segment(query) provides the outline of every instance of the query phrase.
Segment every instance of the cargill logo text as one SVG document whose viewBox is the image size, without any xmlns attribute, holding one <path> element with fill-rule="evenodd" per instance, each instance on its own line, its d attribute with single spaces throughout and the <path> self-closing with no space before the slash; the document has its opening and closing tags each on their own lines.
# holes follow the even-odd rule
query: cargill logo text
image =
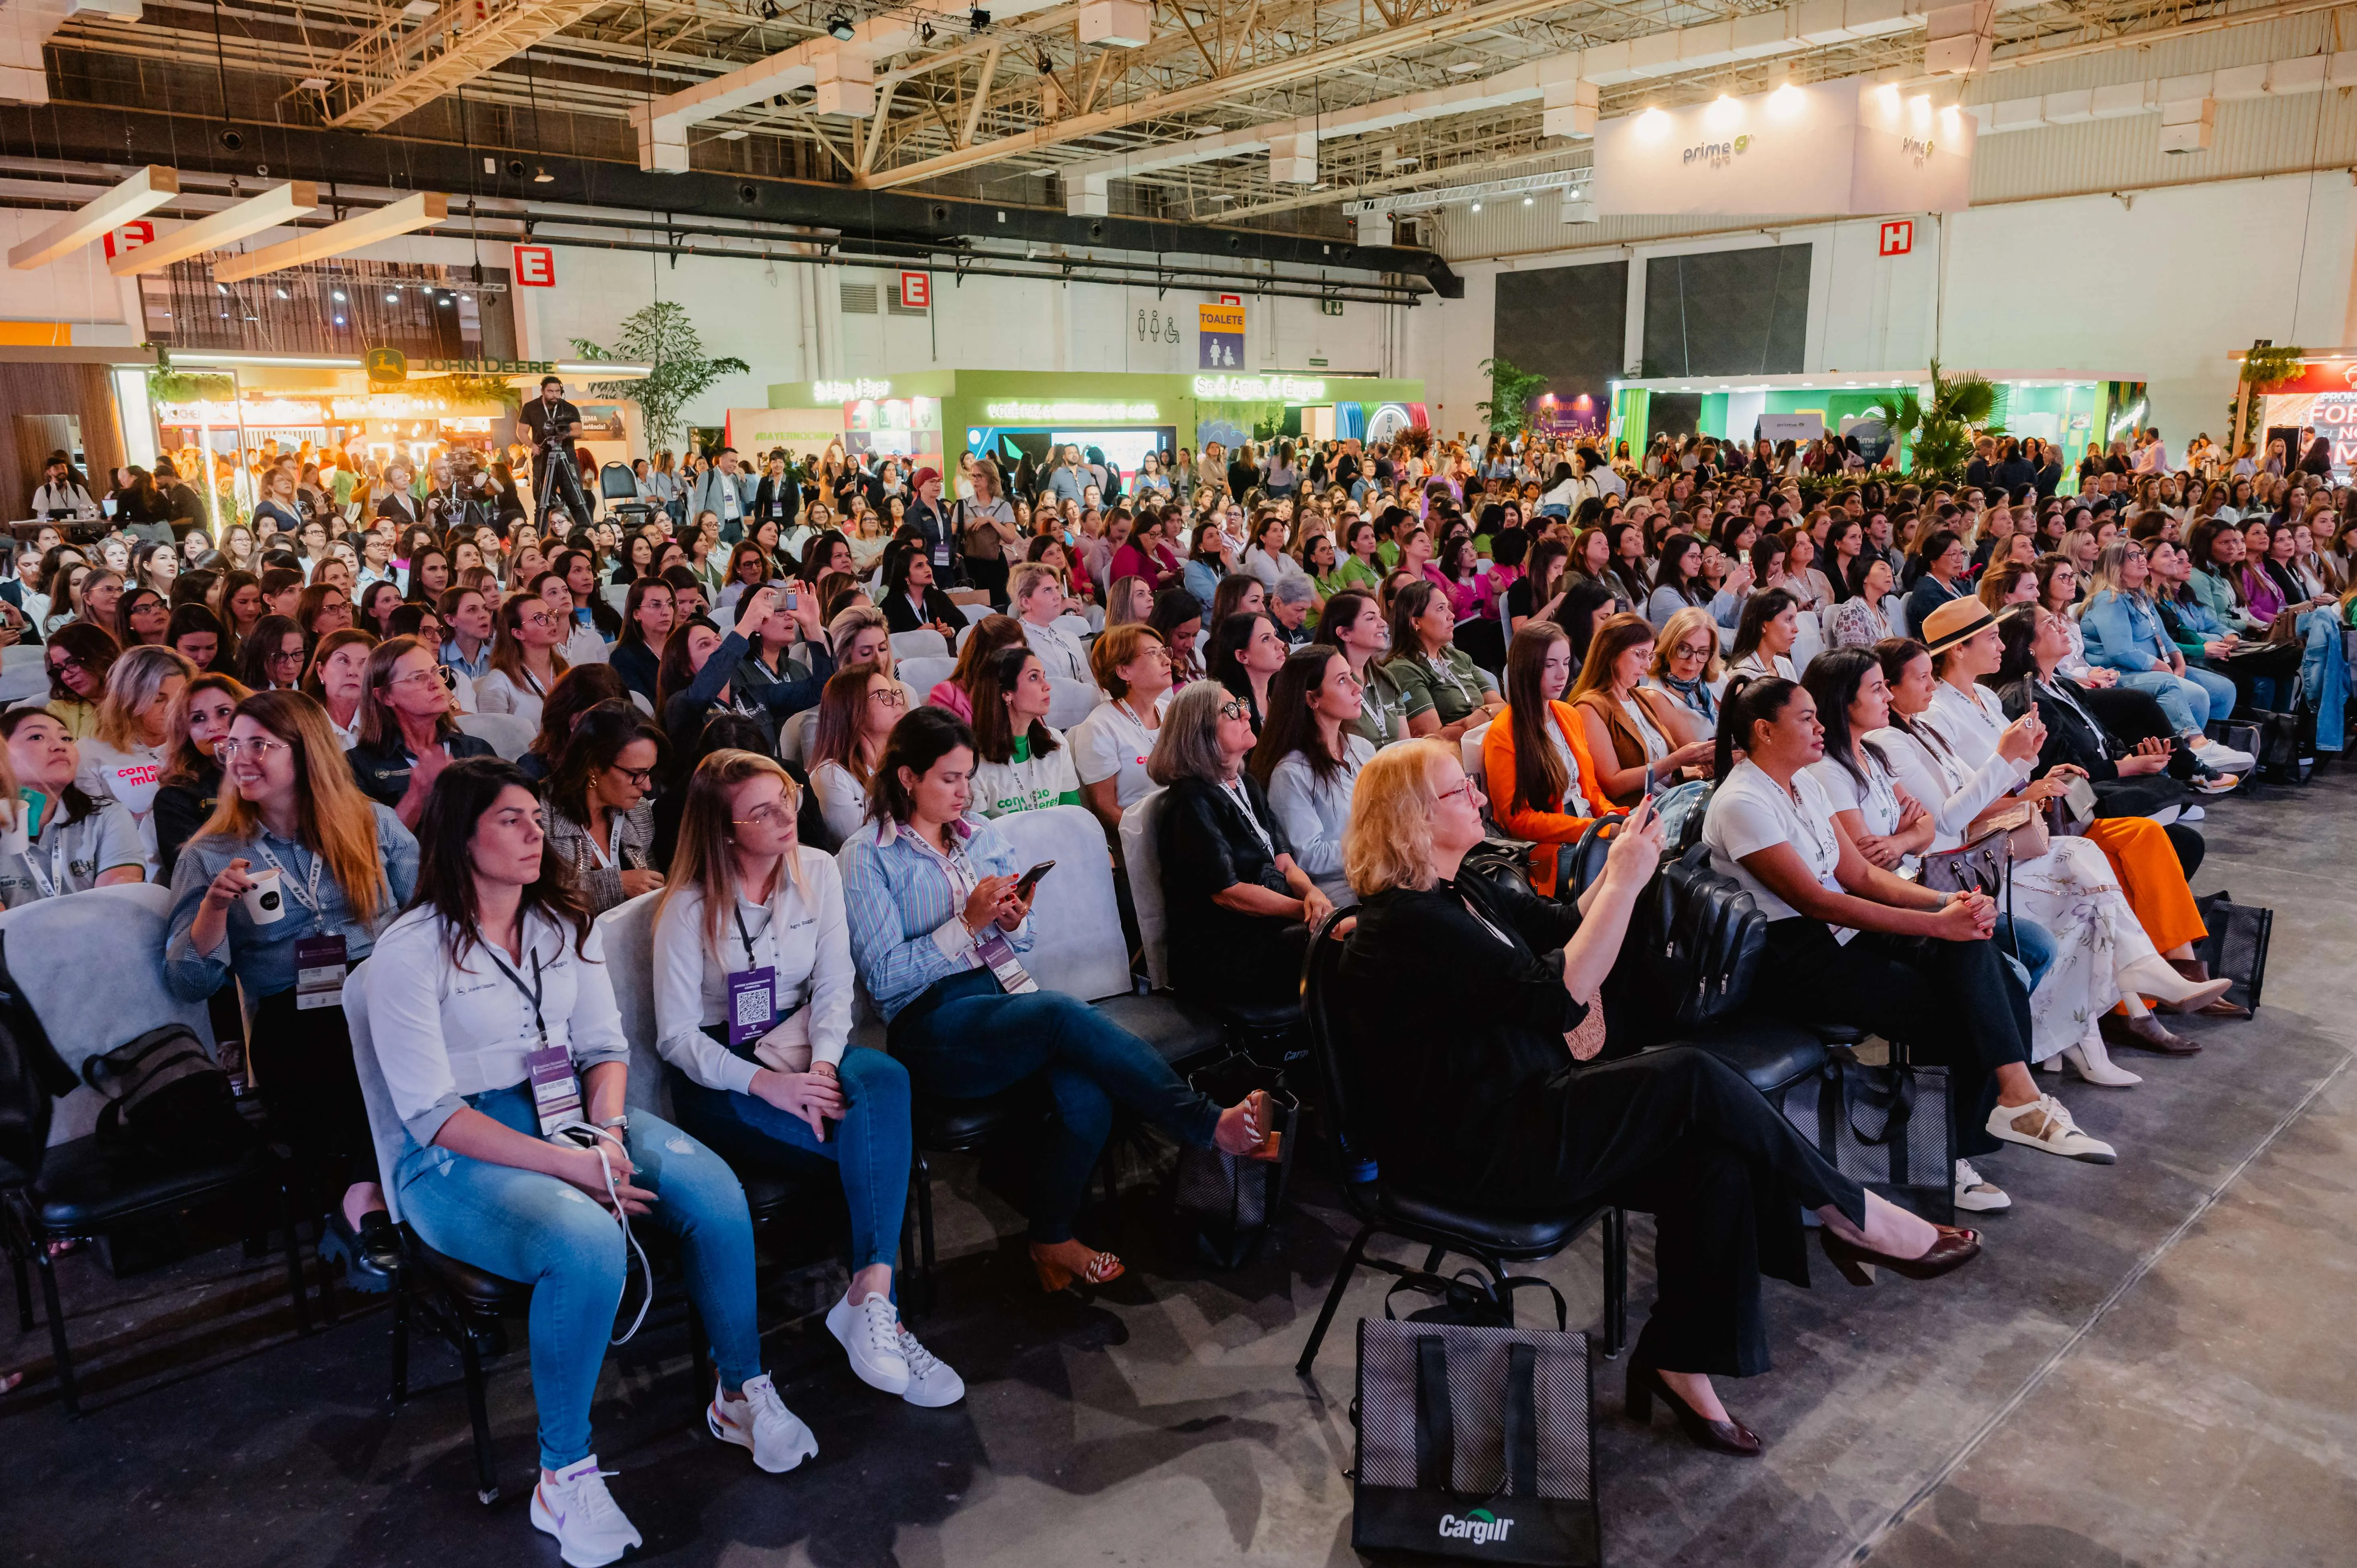
<svg viewBox="0 0 2357 1568">
<path fill-rule="evenodd" d="M 1514 1521 L 1511 1519 L 1500 1520 L 1486 1509 L 1476 1509 L 1461 1519 L 1449 1513 L 1442 1515 L 1438 1522 L 1438 1533 L 1441 1538 L 1466 1541 L 1478 1546 L 1505 1540 Z"/>
</svg>

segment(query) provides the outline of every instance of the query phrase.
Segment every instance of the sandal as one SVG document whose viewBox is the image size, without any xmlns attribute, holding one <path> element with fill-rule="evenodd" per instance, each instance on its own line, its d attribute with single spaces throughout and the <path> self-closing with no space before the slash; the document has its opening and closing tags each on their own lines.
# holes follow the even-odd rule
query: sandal
<svg viewBox="0 0 2357 1568">
<path fill-rule="evenodd" d="M 1279 1160 L 1282 1133 L 1270 1124 L 1268 1097 L 1265 1090 L 1254 1090 L 1238 1105 L 1243 1112 L 1243 1122 L 1255 1135 L 1254 1143 L 1238 1149 L 1221 1151 L 1237 1157 L 1271 1162 Z M 1215 1147 L 1219 1146 L 1215 1134 Z"/>
<path fill-rule="evenodd" d="M 1051 1294 L 1071 1288 L 1075 1281 L 1093 1286 L 1106 1284 L 1121 1277 L 1126 1270 L 1118 1256 L 1103 1251 L 1092 1251 L 1087 1265 L 1076 1274 L 1073 1270 L 1048 1256 L 1034 1246 L 1031 1258 L 1042 1289 Z"/>
</svg>

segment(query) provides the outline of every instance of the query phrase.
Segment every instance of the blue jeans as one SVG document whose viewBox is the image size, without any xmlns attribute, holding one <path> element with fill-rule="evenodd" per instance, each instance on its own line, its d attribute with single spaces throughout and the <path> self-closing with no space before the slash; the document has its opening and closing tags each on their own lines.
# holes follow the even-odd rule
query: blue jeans
<svg viewBox="0 0 2357 1568">
<path fill-rule="evenodd" d="M 907 1197 L 911 1158 L 909 1075 L 903 1065 L 883 1051 L 856 1047 L 846 1050 L 836 1070 L 846 1102 L 846 1116 L 830 1125 L 828 1141 L 818 1142 L 807 1122 L 752 1095 L 706 1088 L 667 1068 L 675 1114 L 683 1127 L 727 1160 L 796 1172 L 832 1165 L 838 1169 L 849 1210 L 852 1233 L 852 1271 L 895 1262 Z M 716 1026 L 705 1032 L 726 1036 Z"/>
<path fill-rule="evenodd" d="M 593 1452 L 590 1405 L 625 1288 L 628 1249 L 616 1219 L 577 1188 L 554 1176 L 413 1144 L 393 1175 L 404 1217 L 427 1244 L 455 1259 L 533 1287 L 528 1323 L 542 1466 L 554 1470 L 577 1463 Z M 718 1155 L 645 1111 L 632 1111 L 626 1137 L 637 1185 L 661 1197 L 633 1225 L 653 1224 L 682 1240 L 688 1292 L 707 1330 L 723 1384 L 734 1388 L 762 1371 L 756 1311 L 751 1223 L 741 1186 Z M 518 1133 L 538 1135 L 529 1084 L 469 1096 L 469 1106 Z"/>
<path fill-rule="evenodd" d="M 2034 993 L 2055 960 L 2057 949 L 2053 937 L 2045 928 L 2034 922 L 2000 914 L 1993 937 L 1995 945 L 2023 983 L 2025 993 Z"/>
<path fill-rule="evenodd" d="M 1039 1158 L 1028 1217 L 1028 1238 L 1043 1246 L 1068 1240 L 1092 1168 L 1111 1130 L 1114 1102 L 1126 1106 L 1195 1146 L 1209 1146 L 1222 1109 L 1183 1082 L 1153 1048 L 1075 996 L 1045 991 L 1020 995 L 1004 994 L 987 970 L 973 970 L 938 982 L 894 1017 L 888 1032 L 889 1048 L 907 1067 L 914 1089 L 949 1099 L 977 1099 L 996 1094 L 1036 1074 L 1044 1074 L 1060 1126 Z"/>
<path fill-rule="evenodd" d="M 2179 678 L 2165 669 L 2121 674 L 2118 684 L 2154 696 L 2177 735 L 2201 734 L 2215 711 L 2220 717 L 2232 709 L 2235 693 L 2231 680 L 2189 665 L 2186 677 Z"/>
</svg>

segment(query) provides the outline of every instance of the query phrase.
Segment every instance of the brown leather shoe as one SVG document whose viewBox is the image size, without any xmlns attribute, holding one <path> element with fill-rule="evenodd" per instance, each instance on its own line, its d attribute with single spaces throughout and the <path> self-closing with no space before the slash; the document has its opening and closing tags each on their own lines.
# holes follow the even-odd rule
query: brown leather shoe
<svg viewBox="0 0 2357 1568">
<path fill-rule="evenodd" d="M 1691 1442 L 1706 1450 L 1742 1457 L 1760 1457 L 1764 1446 L 1759 1436 L 1736 1418 L 1715 1422 L 1701 1415 L 1666 1384 L 1656 1369 L 1632 1359 L 1629 1369 L 1626 1387 L 1626 1407 L 1630 1415 L 1641 1423 L 1650 1423 L 1654 1399 L 1663 1401 Z"/>
<path fill-rule="evenodd" d="M 2253 1015 L 2248 1008 L 2222 997 L 2196 1010 L 2194 1015 L 2234 1019 L 2248 1019 Z M 2207 983 L 2212 978 L 2204 960 L 2166 960 L 2180 974 L 2190 980 Z M 2163 1004 L 2163 1011 L 2177 1012 L 2178 1008 Z"/>
<path fill-rule="evenodd" d="M 1873 1284 L 1873 1269 L 1884 1267 L 1909 1279 L 1928 1280 L 1947 1273 L 1976 1257 L 1981 1251 L 1980 1234 L 1975 1230 L 1934 1224 L 1938 1238 L 1927 1251 L 1913 1259 L 1900 1259 L 1849 1241 L 1828 1228 L 1819 1229 L 1821 1249 L 1848 1282 L 1860 1286 Z"/>
<path fill-rule="evenodd" d="M 2131 1018 L 2114 1013 L 2103 1015 L 2098 1023 L 2101 1035 L 2107 1047 L 2131 1048 L 2170 1057 L 2190 1057 L 2202 1051 L 2201 1044 L 2171 1032 L 2152 1015 Z"/>
</svg>

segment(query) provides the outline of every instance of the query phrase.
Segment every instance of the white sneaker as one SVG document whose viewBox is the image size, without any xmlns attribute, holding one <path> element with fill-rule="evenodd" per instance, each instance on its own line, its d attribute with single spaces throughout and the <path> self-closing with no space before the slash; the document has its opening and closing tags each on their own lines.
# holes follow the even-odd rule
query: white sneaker
<svg viewBox="0 0 2357 1568">
<path fill-rule="evenodd" d="M 2212 738 L 2192 743 L 2190 749 L 2198 759 L 2215 771 L 2238 773 L 2252 768 L 2256 759 L 2251 754 L 2226 746 Z"/>
<path fill-rule="evenodd" d="M 899 1348 L 909 1371 L 909 1382 L 903 1397 L 908 1402 L 924 1408 L 943 1408 L 963 1399 L 966 1389 L 960 1375 L 923 1348 L 912 1334 L 903 1326 L 897 1328 Z"/>
<path fill-rule="evenodd" d="M 786 1473 L 818 1452 L 812 1431 L 781 1402 L 770 1374 L 763 1373 L 744 1383 L 739 1399 L 730 1400 L 718 1391 L 707 1412 L 707 1424 L 716 1438 L 751 1449 L 757 1467 L 771 1474 Z"/>
<path fill-rule="evenodd" d="M 619 1559 L 627 1550 L 642 1545 L 642 1538 L 611 1499 L 594 1455 L 549 1479 L 544 1474 L 533 1489 L 529 1516 L 533 1527 L 556 1538 L 563 1561 L 572 1568 L 600 1568 Z"/>
<path fill-rule="evenodd" d="M 1981 1176 L 1970 1161 L 1961 1158 L 1956 1161 L 1954 1175 L 1954 1202 L 1957 1208 L 1975 1212 L 1991 1212 L 2007 1209 L 2011 1205 L 2010 1196 Z"/>
<path fill-rule="evenodd" d="M 826 1314 L 826 1326 L 845 1349 L 855 1373 L 869 1386 L 894 1395 L 907 1394 L 910 1385 L 910 1369 L 901 1350 L 897 1308 L 888 1295 L 872 1294 L 855 1305 L 847 1294 Z"/>
<path fill-rule="evenodd" d="M 1986 1127 L 1992 1135 L 2044 1152 L 2089 1163 L 2115 1164 L 2116 1154 L 2112 1146 L 2080 1131 L 2066 1108 L 2050 1093 L 2029 1104 L 2010 1107 L 2000 1104 L 1992 1111 Z"/>
</svg>

